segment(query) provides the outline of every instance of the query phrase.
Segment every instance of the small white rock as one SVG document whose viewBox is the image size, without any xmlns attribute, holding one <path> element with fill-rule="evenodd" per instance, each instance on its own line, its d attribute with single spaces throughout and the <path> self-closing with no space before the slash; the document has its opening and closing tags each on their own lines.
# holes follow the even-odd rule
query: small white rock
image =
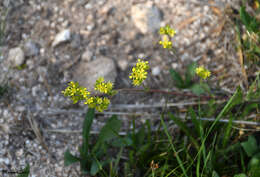
<svg viewBox="0 0 260 177">
<path fill-rule="evenodd" d="M 157 66 L 153 68 L 152 69 L 152 75 L 156 76 L 160 74 L 160 68 L 161 67 Z"/>
<path fill-rule="evenodd" d="M 16 156 L 20 157 L 21 156 L 23 155 L 23 149 L 18 149 L 20 150 L 16 151 Z"/>
<path fill-rule="evenodd" d="M 5 164 L 8 165 L 9 165 L 10 161 L 8 158 L 5 158 L 4 161 Z"/>
<path fill-rule="evenodd" d="M 11 65 L 11 66 L 16 67 L 14 66 L 18 66 L 24 63 L 25 59 L 24 53 L 22 49 L 18 47 L 16 48 L 14 48 L 10 49 L 8 57 L 8 60 Z"/>
<path fill-rule="evenodd" d="M 176 63 L 172 63 L 171 65 L 173 69 L 176 69 L 178 66 L 178 64 Z"/>
<path fill-rule="evenodd" d="M 52 47 L 54 47 L 60 44 L 61 43 L 68 41 L 71 39 L 71 34 L 69 29 L 66 29 L 57 34 L 52 44 Z"/>
</svg>

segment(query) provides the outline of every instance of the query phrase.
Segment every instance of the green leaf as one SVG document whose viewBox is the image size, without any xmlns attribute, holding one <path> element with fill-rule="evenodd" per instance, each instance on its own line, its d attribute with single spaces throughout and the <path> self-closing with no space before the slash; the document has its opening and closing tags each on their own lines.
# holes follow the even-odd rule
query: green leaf
<svg viewBox="0 0 260 177">
<path fill-rule="evenodd" d="M 146 127 L 142 126 L 136 135 L 136 144 L 138 145 L 142 145 L 144 143 L 145 135 L 145 128 Z"/>
<path fill-rule="evenodd" d="M 133 144 L 133 140 L 129 137 L 121 137 L 116 139 L 112 142 L 112 146 L 116 147 L 120 147 L 131 146 Z"/>
<path fill-rule="evenodd" d="M 188 65 L 185 75 L 185 87 L 187 88 L 191 86 L 192 82 L 191 82 L 193 77 L 194 77 L 196 73 L 195 71 L 197 67 L 197 63 L 195 62 L 191 63 L 190 65 Z"/>
<path fill-rule="evenodd" d="M 170 74 L 174 82 L 176 87 L 179 88 L 184 88 L 184 83 L 182 78 L 179 73 L 174 70 L 175 69 L 170 69 L 169 72 L 170 70 Z"/>
<path fill-rule="evenodd" d="M 253 112 L 251 111 L 255 109 L 256 111 L 258 107 L 258 104 L 256 103 L 250 103 L 252 104 L 247 104 L 244 109 L 242 114 L 242 118 L 244 118 L 246 116 L 251 112 Z"/>
<path fill-rule="evenodd" d="M 121 121 L 117 119 L 117 116 L 112 116 L 107 122 L 103 128 L 101 129 L 98 140 L 99 143 L 103 143 L 104 141 L 108 141 L 114 138 L 119 137 L 118 133 L 121 127 Z"/>
<path fill-rule="evenodd" d="M 30 168 L 29 163 L 17 177 L 29 177 L 30 172 Z"/>
<path fill-rule="evenodd" d="M 88 110 L 83 123 L 83 135 L 82 133 L 83 138 L 83 142 L 81 158 L 85 159 L 88 153 L 89 140 L 89 136 L 91 128 L 92 123 L 94 118 L 95 113 L 95 109 L 93 108 L 88 108 Z"/>
<path fill-rule="evenodd" d="M 249 164 L 250 173 L 252 177 L 259 177 L 260 175 L 260 152 L 259 152 L 253 156 L 250 161 Z"/>
<path fill-rule="evenodd" d="M 69 151 L 70 150 L 67 150 L 64 155 L 64 165 L 67 166 L 68 166 L 79 161 L 81 160 L 77 157 L 72 155 Z"/>
<path fill-rule="evenodd" d="M 191 88 L 192 93 L 194 93 L 194 94 L 199 96 L 200 95 L 204 93 L 205 93 L 205 91 L 203 87 L 199 84 L 194 84 Z"/>
<path fill-rule="evenodd" d="M 96 161 L 98 160 L 93 160 L 91 165 L 90 174 L 94 176 L 95 175 L 99 172 L 102 167 L 99 167 L 100 164 Z"/>
<path fill-rule="evenodd" d="M 247 177 L 247 175 L 243 173 L 238 174 L 234 175 L 234 177 Z"/>
<path fill-rule="evenodd" d="M 249 136 L 247 141 L 241 143 L 242 146 L 244 150 L 249 157 L 252 157 L 258 150 L 258 148 L 256 140 L 254 136 Z"/>
</svg>

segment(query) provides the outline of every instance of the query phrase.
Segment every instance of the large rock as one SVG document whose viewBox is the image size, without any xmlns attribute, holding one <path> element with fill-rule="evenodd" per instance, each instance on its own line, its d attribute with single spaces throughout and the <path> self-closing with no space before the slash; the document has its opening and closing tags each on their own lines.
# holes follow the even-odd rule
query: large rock
<svg viewBox="0 0 260 177">
<path fill-rule="evenodd" d="M 74 79 L 75 80 L 79 82 L 79 84 L 87 88 L 92 91 L 94 90 L 94 85 L 98 77 L 104 77 L 105 81 L 109 81 L 114 82 L 117 76 L 116 67 L 112 59 L 107 58 L 103 57 L 99 57 L 101 58 L 97 58 L 93 61 L 89 62 L 82 62 L 77 68 L 73 75 Z"/>
<path fill-rule="evenodd" d="M 18 48 L 13 48 L 9 50 L 8 59 L 7 61 L 9 66 L 15 67 L 20 65 L 24 63 L 25 59 L 25 56 L 23 50 L 21 48 L 17 47 Z"/>
<path fill-rule="evenodd" d="M 162 18 L 160 10 L 155 6 L 148 2 L 149 3 L 141 4 L 137 4 L 132 6 L 131 11 L 131 15 L 133 22 L 138 29 L 144 34 L 148 32 L 156 32 L 160 27 L 160 25 Z"/>
</svg>

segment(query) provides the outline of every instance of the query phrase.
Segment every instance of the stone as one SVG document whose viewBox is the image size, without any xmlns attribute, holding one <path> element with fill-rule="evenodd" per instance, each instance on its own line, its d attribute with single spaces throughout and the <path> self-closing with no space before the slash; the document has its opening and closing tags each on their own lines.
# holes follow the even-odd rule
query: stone
<svg viewBox="0 0 260 177">
<path fill-rule="evenodd" d="M 84 62 L 80 63 L 73 75 L 75 81 L 76 80 L 82 86 L 86 87 L 88 90 L 93 91 L 94 89 L 94 85 L 96 81 L 99 77 L 104 77 L 105 81 L 111 81 L 112 83 L 115 82 L 117 75 L 116 67 L 113 60 L 102 56 L 103 57 L 98 57 L 94 60 L 90 62 Z"/>
<path fill-rule="evenodd" d="M 81 36 L 79 34 L 75 34 L 71 36 L 73 37 L 72 38 L 71 47 L 75 49 L 80 48 L 81 42 Z"/>
<path fill-rule="evenodd" d="M 124 71 L 127 69 L 128 65 L 128 61 L 125 59 L 121 59 L 119 60 L 118 61 L 118 65 L 121 70 Z"/>
<path fill-rule="evenodd" d="M 69 29 L 66 29 L 60 32 L 56 35 L 54 40 L 52 44 L 52 47 L 54 47 L 62 43 L 70 40 L 71 38 L 71 34 Z"/>
<path fill-rule="evenodd" d="M 10 65 L 14 67 L 18 66 L 24 63 L 25 59 L 25 56 L 23 50 L 19 47 L 15 48 L 13 48 L 9 50 L 8 60 L 7 60 Z"/>
<path fill-rule="evenodd" d="M 148 2 L 149 3 L 141 4 L 137 4 L 132 6 L 131 11 L 131 15 L 134 25 L 144 34 L 148 32 L 155 32 L 160 29 L 160 24 L 162 20 L 162 16 L 160 10 L 154 5 Z"/>
<path fill-rule="evenodd" d="M 0 135 L 1 133 L 6 134 L 10 133 L 10 128 L 8 124 L 0 124 Z"/>
<path fill-rule="evenodd" d="M 83 60 L 81 61 L 87 62 L 91 61 L 91 60 L 93 56 L 93 52 L 91 50 L 87 48 L 82 55 L 81 59 Z"/>
<path fill-rule="evenodd" d="M 154 76 L 158 76 L 159 75 L 161 71 L 160 72 L 160 68 L 161 67 L 157 66 L 153 68 L 152 69 L 152 75 Z"/>
<path fill-rule="evenodd" d="M 40 50 L 39 48 L 40 48 L 38 44 L 30 40 L 29 41 L 25 43 L 24 47 L 25 55 L 26 56 L 30 57 L 31 56 L 37 56 L 39 54 Z"/>
</svg>

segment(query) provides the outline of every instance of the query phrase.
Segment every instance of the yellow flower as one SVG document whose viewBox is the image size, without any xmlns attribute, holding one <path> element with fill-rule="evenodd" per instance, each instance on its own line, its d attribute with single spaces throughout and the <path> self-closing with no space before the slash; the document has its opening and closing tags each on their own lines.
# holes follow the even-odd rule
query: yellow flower
<svg viewBox="0 0 260 177">
<path fill-rule="evenodd" d="M 81 88 L 77 82 L 75 82 L 71 81 L 68 85 L 68 87 L 63 91 L 62 92 L 66 97 L 70 97 L 71 101 L 72 100 L 74 104 L 78 102 L 79 101 L 86 99 L 87 99 L 87 98 L 90 94 L 90 93 L 86 88 L 82 87 Z"/>
<path fill-rule="evenodd" d="M 168 35 L 172 37 L 176 34 L 176 31 L 168 25 L 164 26 L 166 27 L 161 27 L 159 31 L 159 34 L 164 35 Z"/>
<path fill-rule="evenodd" d="M 97 81 L 96 79 L 95 88 L 95 90 L 97 90 L 101 92 L 101 93 L 110 94 L 112 93 L 113 84 L 109 81 L 110 82 L 104 82 L 104 78 L 103 77 L 99 77 Z"/>
<path fill-rule="evenodd" d="M 147 77 L 147 71 L 149 68 L 148 61 L 143 61 L 140 59 L 138 59 L 138 61 L 135 67 L 132 68 L 132 72 L 129 77 L 133 81 L 133 85 L 137 86 L 141 84 Z"/>
<path fill-rule="evenodd" d="M 208 79 L 206 78 L 210 77 L 211 73 L 210 71 L 206 69 L 202 66 L 198 67 L 197 67 L 195 71 L 196 71 L 196 73 L 199 77 L 203 79 Z"/>
<path fill-rule="evenodd" d="M 164 35 L 163 38 L 163 40 L 158 42 L 160 43 L 159 44 L 163 46 L 163 48 L 167 48 L 168 49 L 172 48 L 172 43 L 173 42 L 169 41 L 168 36 Z"/>
<path fill-rule="evenodd" d="M 76 103 L 83 100 L 85 101 L 84 104 L 86 104 L 91 108 L 95 108 L 97 111 L 102 112 L 106 109 L 107 109 L 110 103 L 110 101 L 108 98 L 104 97 L 105 98 L 94 96 L 90 96 L 90 93 L 86 88 L 79 86 L 80 85 L 76 82 L 71 81 L 68 85 L 68 87 L 63 91 L 62 92 L 66 97 L 70 97 L 70 99 L 74 102 L 72 103 Z M 112 90 L 112 83 L 108 82 L 109 83 L 103 83 L 104 81 L 104 78 L 100 78 L 96 81 L 99 83 L 98 86 L 99 90 L 101 90 L 105 93 L 106 92 L 107 93 L 109 92 L 114 93 L 110 90 Z M 102 85 L 99 84 L 102 83 L 104 84 L 100 84 Z"/>
<path fill-rule="evenodd" d="M 108 98 L 104 97 L 105 98 L 97 97 L 91 97 L 87 99 L 85 103 L 86 104 L 91 108 L 95 108 L 97 111 L 102 112 L 106 109 L 107 109 L 110 103 L 110 100 Z"/>
</svg>

